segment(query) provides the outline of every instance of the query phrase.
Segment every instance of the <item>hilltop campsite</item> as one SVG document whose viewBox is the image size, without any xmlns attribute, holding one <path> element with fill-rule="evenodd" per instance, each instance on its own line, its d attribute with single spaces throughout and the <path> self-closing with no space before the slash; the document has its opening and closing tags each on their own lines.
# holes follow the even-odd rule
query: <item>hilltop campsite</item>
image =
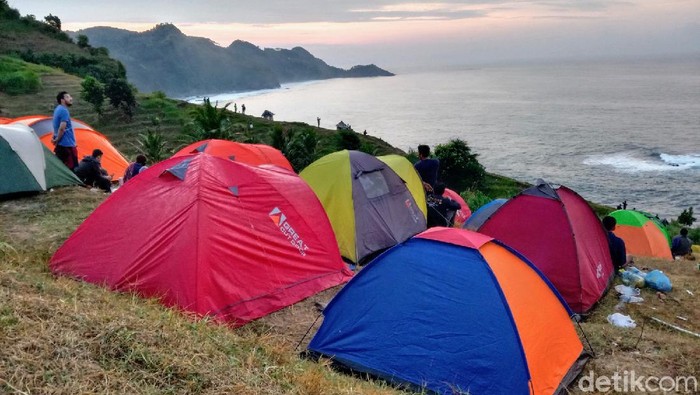
<svg viewBox="0 0 700 395">
<path fill-rule="evenodd" d="M 432 146 L 450 193 L 462 206 L 451 227 L 426 227 L 429 210 L 420 177 L 411 164 L 419 160 L 413 148 L 406 152 L 372 135 L 347 128 L 325 129 L 314 123 L 273 121 L 272 116 L 249 115 L 204 98 L 202 105 L 171 98 L 161 91 L 142 93 L 129 84 L 125 67 L 104 49 L 72 38 L 53 25 L 21 15 L 0 0 L 0 331 L 0 394 L 136 393 L 209 394 L 569 394 L 608 393 L 616 389 L 598 379 L 619 376 L 629 384 L 629 373 L 659 378 L 687 378 L 678 393 L 693 393 L 693 379 L 700 378 L 700 259 L 698 227 L 691 208 L 666 221 L 640 210 L 621 210 L 591 201 L 567 187 L 535 179 L 531 184 L 488 172 L 470 146 L 460 138 Z M 104 152 L 104 168 L 113 176 L 111 194 L 85 185 L 52 154 L 50 118 L 60 91 L 70 92 L 76 99 L 71 109 L 81 158 L 97 148 Z M 601 217 L 615 216 L 630 255 L 626 271 L 615 273 Z M 682 227 L 688 227 L 695 242 L 691 254 L 673 259 L 669 243 Z M 147 168 L 126 183 L 119 179 L 139 153 L 147 158 Z M 660 270 L 673 286 L 662 291 L 650 278 Z M 614 314 L 628 317 L 625 325 L 612 324 Z M 96 85 L 103 89 L 101 99 L 90 98 Z"/>
</svg>

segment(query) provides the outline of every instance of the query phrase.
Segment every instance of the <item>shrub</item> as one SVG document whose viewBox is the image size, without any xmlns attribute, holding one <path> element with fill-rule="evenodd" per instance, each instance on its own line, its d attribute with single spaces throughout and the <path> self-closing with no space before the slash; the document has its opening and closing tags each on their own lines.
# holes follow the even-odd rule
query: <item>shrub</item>
<svg viewBox="0 0 700 395">
<path fill-rule="evenodd" d="M 34 72 L 30 70 L 20 70 L 15 72 L 4 73 L 0 75 L 0 90 L 10 95 L 15 95 L 33 93 L 37 92 L 41 87 L 41 82 L 39 76 Z"/>
<path fill-rule="evenodd" d="M 677 220 L 681 225 L 691 226 L 696 219 L 693 215 L 693 207 L 689 207 L 688 209 L 684 209 L 680 215 L 679 216 Z"/>
<path fill-rule="evenodd" d="M 461 193 L 460 195 L 465 201 L 469 207 L 472 212 L 477 210 L 484 205 L 488 203 L 493 199 L 489 196 L 478 190 L 468 189 Z"/>
<path fill-rule="evenodd" d="M 352 150 L 358 150 L 361 146 L 361 142 L 358 134 L 350 130 L 340 130 L 334 135 L 334 140 L 335 146 L 337 150 L 345 150 L 343 149 Z"/>
<path fill-rule="evenodd" d="M 164 136 L 156 129 L 148 128 L 145 134 L 140 134 L 138 137 L 138 143 L 140 150 L 147 158 L 149 163 L 151 164 L 159 162 L 169 157 L 171 153 L 167 146 Z"/>
<path fill-rule="evenodd" d="M 440 170 L 439 179 L 443 181 L 448 187 L 455 190 L 476 189 L 480 189 L 483 185 L 485 177 L 485 171 L 483 167 L 477 160 L 477 154 L 473 154 L 466 142 L 460 139 L 454 139 L 445 144 L 441 144 L 436 147 L 435 151 L 435 155 L 440 161 Z"/>
</svg>

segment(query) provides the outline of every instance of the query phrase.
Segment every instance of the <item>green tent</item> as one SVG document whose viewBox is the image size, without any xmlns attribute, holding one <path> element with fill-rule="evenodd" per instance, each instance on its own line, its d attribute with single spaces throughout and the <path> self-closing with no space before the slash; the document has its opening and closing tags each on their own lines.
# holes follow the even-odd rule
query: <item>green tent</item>
<svg viewBox="0 0 700 395">
<path fill-rule="evenodd" d="M 57 186 L 80 185 L 80 180 L 57 159 L 41 142 L 29 127 L 22 125 L 0 125 L 0 169 L 0 195 L 4 195 L 23 192 L 40 192 Z"/>
<path fill-rule="evenodd" d="M 0 170 L 0 195 L 22 192 L 45 191 L 46 185 L 43 146 L 31 129 L 22 125 L 0 125 Z"/>
</svg>

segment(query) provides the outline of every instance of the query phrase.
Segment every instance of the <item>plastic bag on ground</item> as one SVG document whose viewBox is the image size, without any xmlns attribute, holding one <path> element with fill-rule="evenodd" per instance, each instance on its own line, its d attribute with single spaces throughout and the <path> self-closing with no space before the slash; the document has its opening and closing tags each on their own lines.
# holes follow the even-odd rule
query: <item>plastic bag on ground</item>
<svg viewBox="0 0 700 395">
<path fill-rule="evenodd" d="M 643 298 L 639 297 L 640 293 L 640 289 L 624 285 L 616 285 L 615 289 L 620 295 L 620 301 L 627 303 L 639 303 L 643 302 Z"/>
<path fill-rule="evenodd" d="M 662 271 L 658 270 L 653 270 L 646 275 L 645 279 L 646 285 L 655 290 L 663 292 L 668 292 L 672 290 L 672 285 L 670 279 Z"/>
<path fill-rule="evenodd" d="M 623 284 L 628 285 L 635 288 L 639 288 L 644 287 L 645 283 L 645 277 L 642 276 L 630 270 L 626 270 L 622 272 L 622 280 Z"/>
<path fill-rule="evenodd" d="M 618 313 L 614 313 L 607 317 L 608 322 L 618 327 L 627 328 L 635 328 L 637 323 L 633 320 L 629 316 Z"/>
</svg>

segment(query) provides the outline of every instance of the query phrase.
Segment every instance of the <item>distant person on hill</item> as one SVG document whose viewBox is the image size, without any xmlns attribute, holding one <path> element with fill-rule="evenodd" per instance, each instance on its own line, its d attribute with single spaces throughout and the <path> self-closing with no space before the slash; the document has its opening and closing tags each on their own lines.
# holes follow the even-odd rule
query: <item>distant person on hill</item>
<svg viewBox="0 0 700 395">
<path fill-rule="evenodd" d="M 628 205 L 626 200 L 624 200 L 622 204 L 623 211 L 624 210 L 628 209 L 627 208 L 627 204 Z"/>
<path fill-rule="evenodd" d="M 605 216 L 602 221 L 603 225 L 607 232 L 608 243 L 613 265 L 616 273 L 620 272 L 619 271 L 627 262 L 625 242 L 613 233 L 617 222 L 615 218 L 611 216 Z"/>
<path fill-rule="evenodd" d="M 445 189 L 445 185 L 439 182 L 434 185 L 433 193 L 428 196 L 427 201 L 428 210 L 427 221 L 427 226 L 430 227 L 438 226 L 451 227 L 457 210 L 461 209 L 461 205 L 457 202 L 447 197 L 443 196 Z"/>
<path fill-rule="evenodd" d="M 86 185 L 99 187 L 101 189 L 106 192 L 111 192 L 111 179 L 106 170 L 101 167 L 101 159 L 104 153 L 99 149 L 94 149 L 91 156 L 85 156 L 75 170 L 76 176 L 82 180 Z"/>
<path fill-rule="evenodd" d="M 233 106 L 234 110 L 234 113 L 237 113 L 237 105 L 235 102 Z"/>
<path fill-rule="evenodd" d="M 242 114 L 245 114 L 246 108 L 245 104 L 242 104 L 241 107 Z"/>
<path fill-rule="evenodd" d="M 317 117 L 317 125 L 319 129 L 320 127 L 320 119 L 321 121 L 320 117 Z"/>
<path fill-rule="evenodd" d="M 439 166 L 440 164 L 438 159 L 430 158 L 430 147 L 427 145 L 418 145 L 418 152 L 419 160 L 413 164 L 419 174 L 423 182 L 424 189 L 429 193 L 432 193 L 438 178 Z"/>
<path fill-rule="evenodd" d="M 53 135 L 51 142 L 55 147 L 54 152 L 59 159 L 72 171 L 78 166 L 78 161 L 76 141 L 70 115 L 68 108 L 72 106 L 73 100 L 70 94 L 65 91 L 58 92 L 56 99 L 58 101 L 53 114 Z"/>
<path fill-rule="evenodd" d="M 690 254 L 692 250 L 692 240 L 688 236 L 688 228 L 682 228 L 679 235 L 675 236 L 672 240 L 671 251 L 673 256 L 677 259 L 686 256 Z"/>
<path fill-rule="evenodd" d="M 132 162 L 127 168 L 123 177 L 123 182 L 125 183 L 134 177 L 147 168 L 146 163 L 146 157 L 140 153 L 136 158 L 135 162 Z"/>
</svg>

